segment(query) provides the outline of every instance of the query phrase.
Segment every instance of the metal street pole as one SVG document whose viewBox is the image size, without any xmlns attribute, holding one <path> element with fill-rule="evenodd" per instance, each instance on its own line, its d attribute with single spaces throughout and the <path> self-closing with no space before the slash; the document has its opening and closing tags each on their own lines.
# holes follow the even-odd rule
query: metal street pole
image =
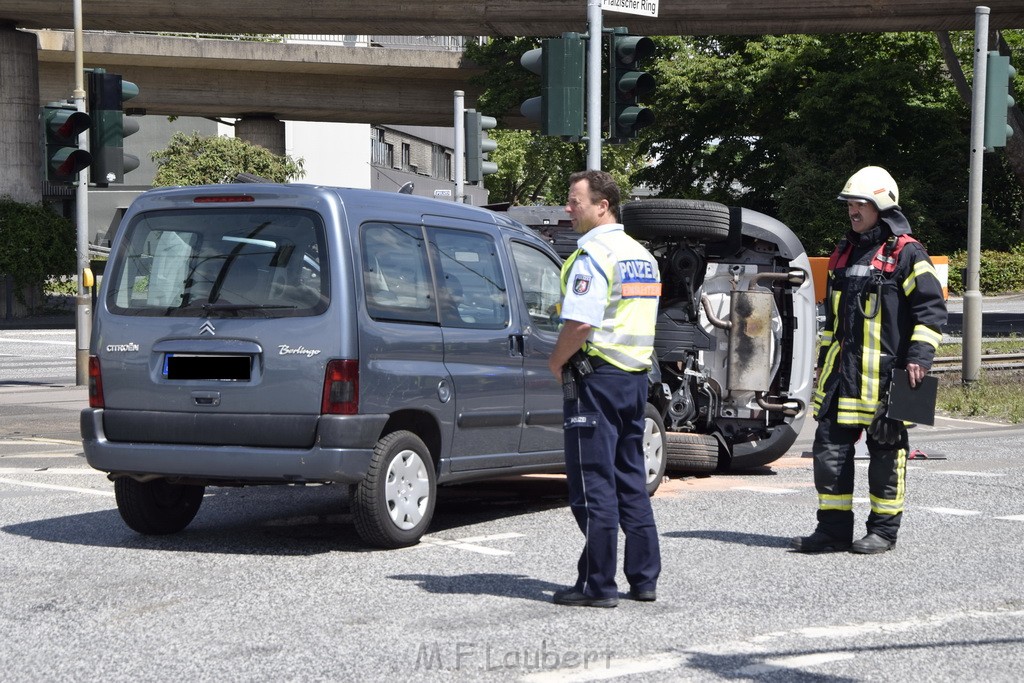
<svg viewBox="0 0 1024 683">
<path fill-rule="evenodd" d="M 88 237 L 88 202 L 89 168 L 85 167 L 78 175 L 75 206 L 76 218 L 77 284 L 76 307 L 76 384 L 80 386 L 88 384 L 89 345 L 91 334 L 91 296 L 85 285 L 85 274 L 89 266 Z M 73 97 L 77 111 L 84 112 L 86 108 L 84 82 L 82 0 L 74 0 L 75 86 Z M 79 148 L 89 150 L 89 130 L 81 132 L 79 139 Z"/>
<path fill-rule="evenodd" d="M 963 305 L 962 380 L 966 385 L 980 379 L 981 354 L 982 298 L 980 291 L 981 207 L 984 155 L 985 94 L 987 81 L 987 57 L 988 45 L 989 7 L 977 6 L 976 14 L 974 67 L 970 140 L 970 176 L 969 180 L 967 265 L 965 275 Z"/>
<path fill-rule="evenodd" d="M 587 138 L 587 169 L 601 170 L 601 87 L 603 24 L 602 10 L 600 0 L 588 0 L 588 13 L 589 35 L 587 61 Z"/>
<path fill-rule="evenodd" d="M 464 91 L 456 90 L 454 94 L 454 165 L 455 187 L 455 203 L 465 203 L 465 181 L 464 177 L 465 157 L 465 134 Z"/>
</svg>

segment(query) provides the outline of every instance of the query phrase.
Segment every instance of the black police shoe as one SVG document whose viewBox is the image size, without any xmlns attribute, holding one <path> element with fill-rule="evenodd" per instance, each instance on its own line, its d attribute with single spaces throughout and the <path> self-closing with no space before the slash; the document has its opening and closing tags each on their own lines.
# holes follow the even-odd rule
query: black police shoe
<svg viewBox="0 0 1024 683">
<path fill-rule="evenodd" d="M 654 589 L 642 590 L 632 586 L 629 591 L 629 595 L 633 600 L 647 602 L 651 602 L 656 601 L 656 592 Z"/>
<path fill-rule="evenodd" d="M 588 596 L 574 587 L 554 592 L 553 601 L 555 604 L 568 606 L 581 606 L 607 608 L 612 608 L 617 606 L 618 602 L 618 597 L 599 598 Z"/>
<path fill-rule="evenodd" d="M 790 543 L 790 547 L 798 552 L 805 553 L 838 552 L 848 550 L 851 546 L 851 542 L 838 540 L 821 531 L 815 531 L 810 536 L 798 537 L 793 538 Z"/>
<path fill-rule="evenodd" d="M 865 537 L 853 543 L 849 549 L 851 553 L 866 554 L 879 554 L 890 550 L 895 547 L 897 541 L 887 539 L 874 533 L 868 533 Z"/>
</svg>

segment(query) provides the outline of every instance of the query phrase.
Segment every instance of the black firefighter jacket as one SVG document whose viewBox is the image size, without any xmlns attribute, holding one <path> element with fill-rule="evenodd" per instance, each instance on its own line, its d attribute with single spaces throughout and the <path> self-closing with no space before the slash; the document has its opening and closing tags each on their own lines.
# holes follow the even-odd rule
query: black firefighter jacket
<svg viewBox="0 0 1024 683">
<path fill-rule="evenodd" d="M 911 234 L 909 224 L 901 212 L 894 209 L 883 213 L 876 227 L 861 235 L 851 230 L 837 248 L 837 254 L 849 248 L 848 256 L 830 269 L 825 321 L 818 358 L 819 378 L 813 400 L 816 417 L 828 410 L 836 402 L 837 422 L 850 426 L 869 424 L 888 386 L 891 370 L 915 363 L 927 369 L 931 366 L 947 315 L 941 284 L 924 247 L 915 240 L 906 240 L 894 254 L 891 250 L 897 245 L 897 236 Z M 886 256 L 891 264 L 882 269 Z"/>
</svg>

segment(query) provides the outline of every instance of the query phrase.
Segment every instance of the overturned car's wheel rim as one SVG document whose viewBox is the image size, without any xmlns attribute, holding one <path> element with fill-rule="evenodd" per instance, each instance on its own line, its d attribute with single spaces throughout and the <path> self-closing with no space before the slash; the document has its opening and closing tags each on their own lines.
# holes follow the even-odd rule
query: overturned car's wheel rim
<svg viewBox="0 0 1024 683">
<path fill-rule="evenodd" d="M 652 404 L 646 404 L 645 413 L 645 425 L 643 439 L 643 451 L 646 476 L 647 495 L 653 495 L 659 486 L 665 474 L 667 464 L 665 442 L 665 430 L 660 414 Z"/>
</svg>

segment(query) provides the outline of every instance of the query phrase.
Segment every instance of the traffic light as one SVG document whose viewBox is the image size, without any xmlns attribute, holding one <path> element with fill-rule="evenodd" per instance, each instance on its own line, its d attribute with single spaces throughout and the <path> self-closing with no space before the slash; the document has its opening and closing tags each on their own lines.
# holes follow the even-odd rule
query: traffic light
<svg viewBox="0 0 1024 683">
<path fill-rule="evenodd" d="M 583 39 L 576 33 L 566 33 L 560 38 L 543 39 L 541 47 L 527 51 L 521 58 L 521 65 L 528 70 L 541 76 L 541 96 L 526 100 L 521 106 L 521 113 L 527 118 L 539 122 L 542 135 L 569 138 L 578 138 L 584 135 L 584 90 L 585 48 Z"/>
<path fill-rule="evenodd" d="M 91 157 L 88 151 L 79 148 L 79 135 L 90 128 L 90 118 L 88 114 L 79 111 L 72 105 L 57 103 L 49 103 L 42 108 L 41 115 L 44 131 L 44 155 L 45 177 L 50 183 L 60 184 L 77 182 L 79 172 L 90 165 Z"/>
<path fill-rule="evenodd" d="M 624 28 L 616 28 L 610 38 L 609 101 L 609 138 L 613 141 L 622 141 L 635 138 L 639 129 L 652 125 L 655 120 L 654 113 L 648 108 L 641 106 L 638 102 L 646 95 L 654 90 L 656 83 L 653 75 L 641 70 L 641 63 L 654 53 L 655 45 L 651 38 L 627 35 Z"/>
<path fill-rule="evenodd" d="M 989 150 L 1006 145 L 1006 138 L 1013 135 L 1012 127 L 1007 123 L 1008 111 L 1015 103 L 1008 88 L 1015 78 L 1016 71 L 1010 63 L 1010 58 L 991 50 L 987 55 L 987 72 L 985 98 L 984 145 Z"/>
<path fill-rule="evenodd" d="M 465 148 L 466 164 L 466 180 L 470 182 L 482 182 L 484 175 L 498 173 L 498 167 L 495 163 L 487 160 L 488 153 L 494 151 L 497 147 L 497 143 L 488 137 L 485 131 L 496 127 L 497 123 L 495 118 L 483 115 L 472 109 L 464 111 Z"/>
<path fill-rule="evenodd" d="M 92 154 L 91 179 L 93 183 L 104 186 L 110 183 L 124 183 L 124 174 L 139 167 L 139 158 L 124 154 L 123 145 L 124 138 L 138 131 L 139 127 L 138 121 L 123 114 L 123 102 L 139 95 L 139 88 L 133 83 L 123 80 L 121 75 L 107 73 L 102 69 L 94 69 L 89 73 L 88 96 L 88 108 L 93 122 L 90 138 L 90 149 Z"/>
</svg>

